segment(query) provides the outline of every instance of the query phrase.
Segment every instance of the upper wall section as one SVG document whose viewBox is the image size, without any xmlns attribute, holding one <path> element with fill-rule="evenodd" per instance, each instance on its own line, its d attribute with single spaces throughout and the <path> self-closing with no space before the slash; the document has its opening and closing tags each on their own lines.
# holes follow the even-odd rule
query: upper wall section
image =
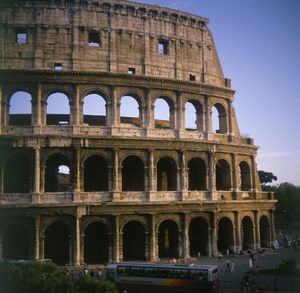
<svg viewBox="0 0 300 293">
<path fill-rule="evenodd" d="M 134 74 L 194 81 L 222 87 L 230 87 L 230 80 L 224 78 L 211 33 L 207 27 L 208 19 L 179 11 L 161 7 L 126 1 L 105 0 L 89 0 L 85 1 L 73 0 L 0 0 L 0 37 L 1 41 L 0 52 L 0 69 L 39 69 L 73 71 L 97 71 Z"/>
</svg>

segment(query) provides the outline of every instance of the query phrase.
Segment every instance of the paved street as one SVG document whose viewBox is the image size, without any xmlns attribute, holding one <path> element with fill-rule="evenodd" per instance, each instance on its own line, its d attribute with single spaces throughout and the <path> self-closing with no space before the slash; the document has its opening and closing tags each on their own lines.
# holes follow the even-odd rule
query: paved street
<svg viewBox="0 0 300 293">
<path fill-rule="evenodd" d="M 235 268 L 234 272 L 226 272 L 225 269 L 227 257 L 225 255 L 222 259 L 203 257 L 200 258 L 199 263 L 204 264 L 214 264 L 218 265 L 220 278 L 221 288 L 220 292 L 242 292 L 242 286 L 241 286 L 243 277 L 249 269 L 249 258 L 246 254 L 242 256 L 229 256 L 228 258 L 233 260 L 235 264 Z M 300 262 L 300 251 L 294 252 L 292 248 L 281 248 L 277 250 L 269 250 L 262 254 L 257 256 L 257 261 L 258 271 L 266 269 L 277 268 L 282 261 L 291 258 L 295 258 L 299 266 Z M 300 292 L 300 280 L 297 280 L 291 277 L 280 277 L 278 279 L 279 292 Z M 255 292 L 273 292 L 274 282 L 275 276 L 258 273 L 257 283 L 259 290 Z M 263 287 L 265 291 L 262 290 Z"/>
</svg>

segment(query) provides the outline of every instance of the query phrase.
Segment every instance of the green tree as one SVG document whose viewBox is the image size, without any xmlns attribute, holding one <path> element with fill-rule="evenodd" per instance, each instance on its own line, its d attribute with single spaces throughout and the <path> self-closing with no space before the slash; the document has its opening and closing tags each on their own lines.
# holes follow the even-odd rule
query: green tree
<svg viewBox="0 0 300 293">
<path fill-rule="evenodd" d="M 282 215 L 292 226 L 294 228 L 300 227 L 300 187 L 298 187 L 290 183 L 285 182 L 281 184 L 276 188 L 275 192 L 275 196 L 278 201 L 277 206 L 277 211 L 282 214 Z"/>
<path fill-rule="evenodd" d="M 259 170 L 258 173 L 261 185 L 263 190 L 270 191 L 273 191 L 271 190 L 270 190 L 270 186 L 267 187 L 267 183 L 272 183 L 273 181 L 277 181 L 278 177 L 271 172 L 267 172 L 262 170 Z"/>
</svg>

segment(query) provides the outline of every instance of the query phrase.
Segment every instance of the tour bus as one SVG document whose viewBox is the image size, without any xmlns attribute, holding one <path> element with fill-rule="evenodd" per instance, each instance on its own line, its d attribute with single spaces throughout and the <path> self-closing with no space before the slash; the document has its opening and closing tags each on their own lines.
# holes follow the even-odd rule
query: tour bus
<svg viewBox="0 0 300 293">
<path fill-rule="evenodd" d="M 166 293 L 170 292 L 175 293 L 210 292 L 214 292 L 218 291 L 219 282 L 218 281 L 218 270 L 216 265 L 181 264 L 144 263 L 132 262 L 124 262 L 120 263 L 115 263 L 107 265 L 106 276 L 107 279 L 115 283 L 121 293 L 142 293 L 151 292 L 160 293 L 158 292 Z"/>
</svg>

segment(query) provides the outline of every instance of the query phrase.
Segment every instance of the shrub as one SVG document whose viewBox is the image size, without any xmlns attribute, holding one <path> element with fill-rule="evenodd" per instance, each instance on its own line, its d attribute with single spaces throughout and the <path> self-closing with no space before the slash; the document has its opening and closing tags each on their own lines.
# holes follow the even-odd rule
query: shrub
<svg viewBox="0 0 300 293">
<path fill-rule="evenodd" d="M 89 276 L 86 276 L 75 283 L 64 276 L 57 266 L 51 263 L 46 264 L 36 263 L 20 264 L 0 263 L 0 292 L 11 293 L 20 293 L 18 292 L 27 293 L 116 293 L 118 292 L 112 283 L 104 281 L 100 281 Z"/>
</svg>

